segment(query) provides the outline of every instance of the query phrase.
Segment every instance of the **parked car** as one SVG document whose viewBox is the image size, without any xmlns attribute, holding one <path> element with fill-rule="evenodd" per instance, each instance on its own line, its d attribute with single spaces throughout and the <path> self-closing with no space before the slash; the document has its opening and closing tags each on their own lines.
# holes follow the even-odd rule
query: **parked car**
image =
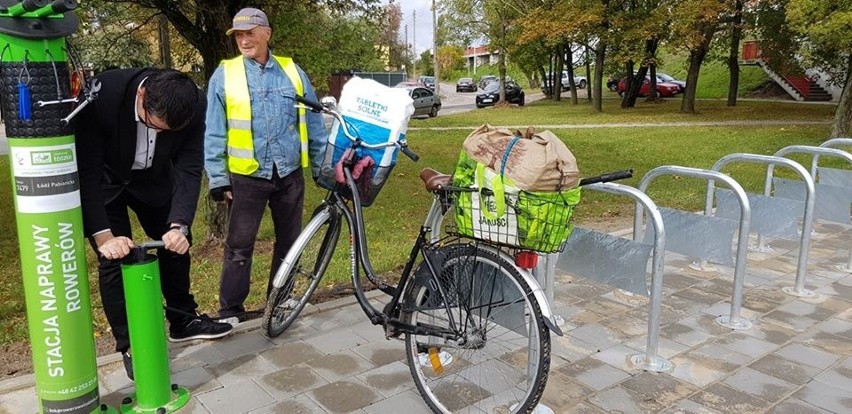
<svg viewBox="0 0 852 414">
<path fill-rule="evenodd" d="M 499 82 L 490 82 L 476 97 L 476 104 L 477 108 L 482 108 L 486 106 L 493 106 L 499 101 Z M 525 95 L 521 87 L 516 82 L 508 82 L 505 84 L 506 100 L 510 103 L 515 103 L 522 107 L 525 103 Z"/>
<path fill-rule="evenodd" d="M 672 83 L 678 85 L 680 89 L 678 93 L 683 93 L 686 85 L 685 81 L 678 80 L 671 76 L 665 73 L 656 72 L 656 77 L 658 82 L 663 82 Z"/>
<path fill-rule="evenodd" d="M 478 88 L 477 87 L 472 78 L 460 78 L 456 85 L 456 92 L 468 91 L 469 92 L 476 92 Z"/>
<path fill-rule="evenodd" d="M 606 85 L 609 90 L 615 92 L 618 90 L 619 79 L 615 76 L 609 76 Z"/>
<path fill-rule="evenodd" d="M 422 85 L 433 91 L 434 91 L 435 87 L 435 77 L 431 76 L 421 76 L 417 79 Z"/>
<path fill-rule="evenodd" d="M 575 86 L 579 89 L 586 89 L 588 81 L 585 76 L 576 75 L 573 77 Z M 570 84 L 568 72 L 563 70 L 561 78 L 562 90 L 564 91 L 570 89 Z M 548 94 L 553 94 L 549 90 L 551 86 L 550 79 L 551 81 L 552 77 L 549 73 L 547 79 L 542 82 L 541 89 L 543 93 Z"/>
<path fill-rule="evenodd" d="M 415 111 L 412 116 L 427 115 L 430 117 L 435 117 L 441 108 L 442 104 L 439 96 L 429 89 L 422 86 L 402 86 L 402 88 L 406 89 L 413 100 Z"/>
<path fill-rule="evenodd" d="M 661 97 L 671 97 L 680 92 L 680 88 L 677 84 L 665 82 L 660 82 L 658 79 L 656 86 L 657 94 Z M 647 96 L 650 91 L 650 78 L 647 75 L 643 83 L 640 87 L 639 96 Z M 619 83 L 617 91 L 619 95 L 623 97 L 625 93 L 627 84 L 627 77 L 623 77 Z"/>
<path fill-rule="evenodd" d="M 487 86 L 486 85 L 490 83 L 499 81 L 498 77 L 493 75 L 485 75 L 480 78 L 478 85 L 479 89 L 483 89 Z"/>
</svg>

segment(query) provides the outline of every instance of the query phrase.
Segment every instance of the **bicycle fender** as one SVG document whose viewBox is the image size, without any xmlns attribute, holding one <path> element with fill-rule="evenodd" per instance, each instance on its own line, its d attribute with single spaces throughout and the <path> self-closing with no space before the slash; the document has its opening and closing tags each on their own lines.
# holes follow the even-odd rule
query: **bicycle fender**
<svg viewBox="0 0 852 414">
<path fill-rule="evenodd" d="M 530 288 L 533 295 L 538 302 L 543 316 L 545 325 L 554 333 L 559 336 L 563 336 L 563 332 L 557 325 L 555 321 L 555 317 L 551 309 L 545 293 L 535 278 L 529 270 L 520 268 L 514 265 L 514 258 L 501 250 L 485 244 L 480 244 L 479 248 L 489 251 L 501 257 L 516 268 L 524 281 Z"/>
</svg>

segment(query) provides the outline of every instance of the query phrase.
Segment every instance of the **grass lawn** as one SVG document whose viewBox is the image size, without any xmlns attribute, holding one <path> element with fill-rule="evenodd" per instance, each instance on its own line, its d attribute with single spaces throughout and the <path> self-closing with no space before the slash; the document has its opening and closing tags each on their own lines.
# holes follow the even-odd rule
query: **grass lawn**
<svg viewBox="0 0 852 414">
<path fill-rule="evenodd" d="M 830 121 L 835 107 L 827 105 L 799 105 L 782 102 L 742 102 L 733 109 L 718 101 L 699 101 L 697 115 L 679 114 L 680 99 L 674 99 L 659 104 L 640 102 L 635 109 L 621 110 L 615 99 L 605 102 L 605 113 L 593 114 L 588 103 L 572 106 L 567 101 L 531 103 L 524 107 L 494 108 L 425 120 L 411 120 L 409 135 L 410 147 L 422 156 L 416 165 L 403 156 L 375 204 L 366 210 L 367 229 L 374 268 L 382 273 L 400 269 L 431 200 L 417 177 L 420 169 L 429 166 L 445 172 L 452 172 L 463 141 L 471 129 L 484 123 L 496 125 L 532 125 L 691 122 L 744 120 L 791 120 L 789 125 L 637 127 L 564 129 L 552 129 L 574 152 L 584 177 L 632 167 L 635 177 L 622 183 L 635 186 L 646 172 L 660 165 L 676 165 L 707 168 L 724 155 L 736 152 L 771 154 L 785 146 L 797 144 L 817 145 L 827 139 L 830 124 L 796 125 L 794 121 Z M 0 184 L 0 254 L 9 261 L 0 270 L 0 345 L 27 339 L 24 300 L 10 184 Z M 221 246 L 195 246 L 193 250 L 193 290 L 203 312 L 217 311 Z M 657 179 L 648 192 L 659 205 L 687 210 L 703 209 L 704 184 L 697 180 L 674 177 Z M 580 224 L 596 221 L 631 219 L 633 206 L 629 198 L 590 192 L 586 192 L 574 219 Z M 254 264 L 254 281 L 247 305 L 254 309 L 263 303 L 273 234 L 268 213 L 259 235 Z M 731 165 L 725 169 L 751 192 L 761 192 L 764 169 L 756 165 Z M 87 249 L 97 335 L 109 335 L 97 292 L 97 278 L 91 249 Z M 326 284 L 345 284 L 348 279 L 347 252 L 338 248 L 336 262 L 325 280 Z M 202 199 L 193 232 L 200 241 L 206 233 L 203 221 L 206 208 Z M 309 213 L 325 193 L 310 185 L 305 208 Z M 8 157 L 0 158 L 0 182 L 10 183 Z M 459 129 L 431 130 L 426 127 L 464 127 Z M 339 245 L 345 248 L 344 238 Z"/>
</svg>

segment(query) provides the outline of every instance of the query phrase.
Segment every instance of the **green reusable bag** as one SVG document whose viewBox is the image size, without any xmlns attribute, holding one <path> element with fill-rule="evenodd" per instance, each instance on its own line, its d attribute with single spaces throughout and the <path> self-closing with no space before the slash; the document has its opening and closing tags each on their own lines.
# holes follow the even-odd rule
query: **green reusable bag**
<svg viewBox="0 0 852 414">
<path fill-rule="evenodd" d="M 474 191 L 458 193 L 455 202 L 455 221 L 458 234 L 507 246 L 548 253 L 559 251 L 571 233 L 573 226 L 571 220 L 573 209 L 580 201 L 580 188 L 552 192 L 519 190 L 505 177 L 469 157 L 467 153 L 462 150 L 453 177 L 453 186 L 474 189 Z"/>
</svg>

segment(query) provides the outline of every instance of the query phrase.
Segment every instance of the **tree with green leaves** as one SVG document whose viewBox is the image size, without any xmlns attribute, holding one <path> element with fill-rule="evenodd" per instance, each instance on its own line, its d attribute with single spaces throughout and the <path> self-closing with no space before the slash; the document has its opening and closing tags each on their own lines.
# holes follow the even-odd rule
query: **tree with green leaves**
<svg viewBox="0 0 852 414">
<path fill-rule="evenodd" d="M 718 0 L 681 0 L 673 6 L 671 23 L 672 41 L 689 52 L 689 64 L 686 81 L 686 87 L 684 91 L 681 106 L 681 112 L 688 113 L 695 113 L 696 93 L 700 69 L 710 49 L 711 44 L 719 29 L 724 17 L 731 14 L 732 3 Z"/>
<path fill-rule="evenodd" d="M 852 131 L 852 36 L 849 35 L 852 30 L 852 0 L 789 0 L 786 9 L 786 18 L 792 31 L 798 35 L 796 40 L 800 41 L 801 47 L 800 51 L 805 61 L 832 75 L 835 85 L 842 85 L 843 89 L 835 114 L 830 137 L 848 137 Z"/>
<path fill-rule="evenodd" d="M 136 23 L 143 26 L 154 21 L 154 17 L 161 14 L 166 16 L 170 23 L 182 37 L 198 51 L 203 63 L 204 80 L 208 79 L 221 61 L 238 55 L 233 40 L 224 33 L 231 26 L 231 18 L 243 7 L 256 7 L 264 10 L 273 22 L 275 33 L 273 40 L 273 45 L 285 44 L 289 46 L 302 43 L 305 35 L 316 37 L 328 35 L 322 31 L 332 28 L 338 20 L 355 13 L 361 13 L 376 17 L 381 15 L 380 0 L 305 0 L 298 2 L 284 2 L 273 0 L 90 0 L 80 5 L 95 12 L 91 15 L 97 19 L 102 10 L 122 7 L 126 10 L 133 9 L 136 14 Z M 310 14 L 330 16 L 329 25 L 319 27 L 307 25 L 305 21 L 297 20 L 296 16 L 304 16 Z M 293 55 L 301 64 L 307 56 Z M 286 32 L 291 36 L 283 36 Z M 376 42 L 374 38 L 369 42 Z"/>
</svg>

